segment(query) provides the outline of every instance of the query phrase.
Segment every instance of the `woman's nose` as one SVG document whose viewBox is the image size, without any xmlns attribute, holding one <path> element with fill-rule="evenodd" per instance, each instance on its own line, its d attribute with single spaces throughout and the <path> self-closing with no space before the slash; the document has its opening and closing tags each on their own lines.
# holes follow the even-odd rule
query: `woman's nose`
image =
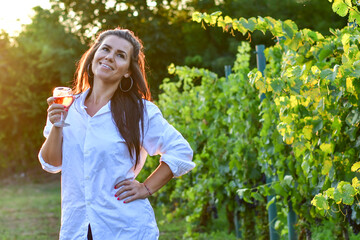
<svg viewBox="0 0 360 240">
<path fill-rule="evenodd" d="M 105 56 L 105 59 L 109 61 L 113 61 L 114 57 L 114 54 L 110 52 Z"/>
</svg>

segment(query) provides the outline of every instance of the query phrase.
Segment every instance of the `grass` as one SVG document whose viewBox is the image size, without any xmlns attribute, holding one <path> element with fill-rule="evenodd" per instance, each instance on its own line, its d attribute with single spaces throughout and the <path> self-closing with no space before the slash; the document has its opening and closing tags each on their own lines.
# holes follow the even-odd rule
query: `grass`
<svg viewBox="0 0 360 240">
<path fill-rule="evenodd" d="M 40 183 L 32 182 L 28 182 L 28 179 L 25 178 L 21 179 L 13 179 L 7 182 L 2 182 L 0 185 L 0 240 L 10 240 L 35 239 L 42 240 L 57 239 L 60 223 L 60 185 L 59 181 L 53 181 Z"/>
<path fill-rule="evenodd" d="M 38 240 L 47 240 L 58 239 L 58 235 L 60 227 L 61 204 L 60 193 L 61 188 L 60 183 L 60 175 L 53 175 L 40 172 L 37 178 L 22 176 L 18 176 L 0 181 L 0 240 L 23 240 L 27 239 Z M 174 218 L 171 222 L 166 219 L 166 212 L 160 206 L 154 209 L 160 232 L 160 240 L 180 240 L 186 231 L 185 218 Z M 215 220 L 210 233 L 198 233 L 196 239 L 201 240 L 221 240 L 225 239 L 230 240 L 236 240 L 235 236 L 226 234 L 227 225 L 225 217 L 221 217 Z"/>
<path fill-rule="evenodd" d="M 60 227 L 61 204 L 60 195 L 60 175 L 50 175 L 46 173 L 37 173 L 38 178 L 22 176 L 17 176 L 0 181 L 0 240 L 47 240 L 58 239 L 58 235 Z M 176 218 L 168 222 L 165 216 L 167 213 L 162 211 L 161 207 L 156 207 L 155 213 L 160 233 L 160 240 L 180 240 L 185 232 L 186 228 L 185 219 L 181 218 Z M 210 233 L 199 233 L 196 239 L 201 240 L 221 240 L 225 239 L 230 240 L 236 240 L 235 236 L 227 234 L 227 229 L 225 217 L 220 216 L 220 218 L 214 220 Z M 335 227 L 333 222 L 325 222 L 325 225 L 312 228 L 313 235 L 313 239 L 322 239 L 335 240 L 332 230 Z M 350 232 L 350 239 L 355 240 L 360 239 L 360 235 L 356 236 Z"/>
<path fill-rule="evenodd" d="M 58 239 L 59 230 L 60 228 L 61 208 L 60 189 L 61 191 L 60 174 L 54 175 L 43 172 L 38 172 L 30 177 L 20 175 L 0 181 L 0 240 L 47 240 Z M 169 222 L 162 211 L 161 207 L 156 207 L 155 213 L 160 233 L 160 240 L 177 240 L 181 239 L 186 230 L 185 219 L 181 218 L 176 218 Z M 224 219 L 218 219 L 216 224 L 219 228 L 214 228 L 212 233 L 201 233 L 198 237 L 199 240 L 205 239 L 220 240 L 226 239 L 231 240 L 236 238 L 231 235 L 227 235 L 226 231 L 222 231 L 224 223 Z"/>
<path fill-rule="evenodd" d="M 60 189 L 61 191 L 60 179 L 60 175 L 50 175 L 46 173 L 38 173 L 41 175 L 34 179 L 33 177 L 29 178 L 19 176 L 0 181 L 0 240 L 45 240 L 58 239 L 60 226 L 61 208 Z M 160 240 L 173 240 L 180 239 L 185 231 L 184 219 L 176 219 L 171 222 L 167 222 L 165 217 L 159 208 L 154 210 L 158 222 L 164 223 L 159 225 L 160 235 Z"/>
<path fill-rule="evenodd" d="M 38 178 L 22 176 L 19 176 L 0 181 L 0 240 L 47 240 L 58 239 L 58 235 L 60 227 L 61 201 L 60 198 L 60 175 L 50 175 L 46 173 L 38 173 Z M 160 240 L 180 240 L 185 232 L 186 228 L 185 219 L 181 218 L 176 218 L 168 222 L 165 216 L 167 213 L 162 211 L 161 207 L 156 207 L 155 213 L 160 233 Z M 227 226 L 225 218 L 221 216 L 214 221 L 210 233 L 199 233 L 196 239 L 201 240 L 221 240 L 225 239 L 230 240 L 236 240 L 235 236 L 227 234 Z M 335 224 L 331 222 L 325 222 L 325 225 L 315 227 L 312 229 L 313 235 L 313 239 L 322 239 L 335 240 L 332 230 Z M 350 232 L 350 239 L 355 240 L 360 239 L 360 233 L 357 237 Z"/>
</svg>

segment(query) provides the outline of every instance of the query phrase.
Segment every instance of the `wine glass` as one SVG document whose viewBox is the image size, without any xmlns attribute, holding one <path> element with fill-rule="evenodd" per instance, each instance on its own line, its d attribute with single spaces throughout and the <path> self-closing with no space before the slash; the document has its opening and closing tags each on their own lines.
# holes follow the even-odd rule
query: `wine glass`
<svg viewBox="0 0 360 240">
<path fill-rule="evenodd" d="M 61 104 L 66 107 L 70 107 L 74 100 L 74 96 L 72 94 L 72 89 L 68 87 L 56 87 L 53 91 L 54 103 L 59 104 Z M 64 122 L 63 112 L 61 112 L 61 118 L 59 122 L 54 123 L 54 126 L 59 127 L 65 127 L 71 125 L 69 124 Z"/>
</svg>

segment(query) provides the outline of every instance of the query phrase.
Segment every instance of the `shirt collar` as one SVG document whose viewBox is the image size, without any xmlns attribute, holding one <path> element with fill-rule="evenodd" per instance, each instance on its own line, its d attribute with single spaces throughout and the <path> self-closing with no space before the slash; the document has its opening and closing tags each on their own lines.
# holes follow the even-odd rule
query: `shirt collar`
<svg viewBox="0 0 360 240">
<path fill-rule="evenodd" d="M 90 89 L 87 89 L 87 90 L 75 97 L 79 99 L 78 104 L 79 102 L 79 106 L 82 111 L 86 112 L 85 100 L 88 94 Z M 111 100 L 109 100 L 109 102 L 100 109 L 94 116 L 100 115 L 111 111 Z"/>
<path fill-rule="evenodd" d="M 87 89 L 87 90 L 79 95 L 79 100 L 80 108 L 84 110 L 87 108 L 84 104 L 85 102 L 86 97 L 88 94 L 90 89 Z"/>
</svg>

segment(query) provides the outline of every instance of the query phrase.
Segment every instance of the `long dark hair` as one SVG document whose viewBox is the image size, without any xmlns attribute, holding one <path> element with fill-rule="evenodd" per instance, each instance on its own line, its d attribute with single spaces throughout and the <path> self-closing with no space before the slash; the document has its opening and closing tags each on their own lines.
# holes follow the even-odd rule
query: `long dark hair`
<svg viewBox="0 0 360 240">
<path fill-rule="evenodd" d="M 151 101 L 151 94 L 147 83 L 145 69 L 145 56 L 143 52 L 143 46 L 141 40 L 131 31 L 126 29 L 116 28 L 114 29 L 105 31 L 100 33 L 95 41 L 87 51 L 82 56 L 77 66 L 73 88 L 74 94 L 79 94 L 89 89 L 88 98 L 91 94 L 94 81 L 93 74 L 91 68 L 91 64 L 94 57 L 95 53 L 106 37 L 112 35 L 122 38 L 130 42 L 133 47 L 133 53 L 131 57 L 130 64 L 131 77 L 133 80 L 133 85 L 129 92 L 124 92 L 118 87 L 111 99 L 111 108 L 112 116 L 119 132 L 126 142 L 130 155 L 133 159 L 135 154 L 135 168 L 138 163 L 141 145 L 141 135 L 144 131 L 144 126 L 143 122 L 144 118 L 144 104 L 142 98 Z M 123 88 L 127 89 L 127 85 Z"/>
</svg>

